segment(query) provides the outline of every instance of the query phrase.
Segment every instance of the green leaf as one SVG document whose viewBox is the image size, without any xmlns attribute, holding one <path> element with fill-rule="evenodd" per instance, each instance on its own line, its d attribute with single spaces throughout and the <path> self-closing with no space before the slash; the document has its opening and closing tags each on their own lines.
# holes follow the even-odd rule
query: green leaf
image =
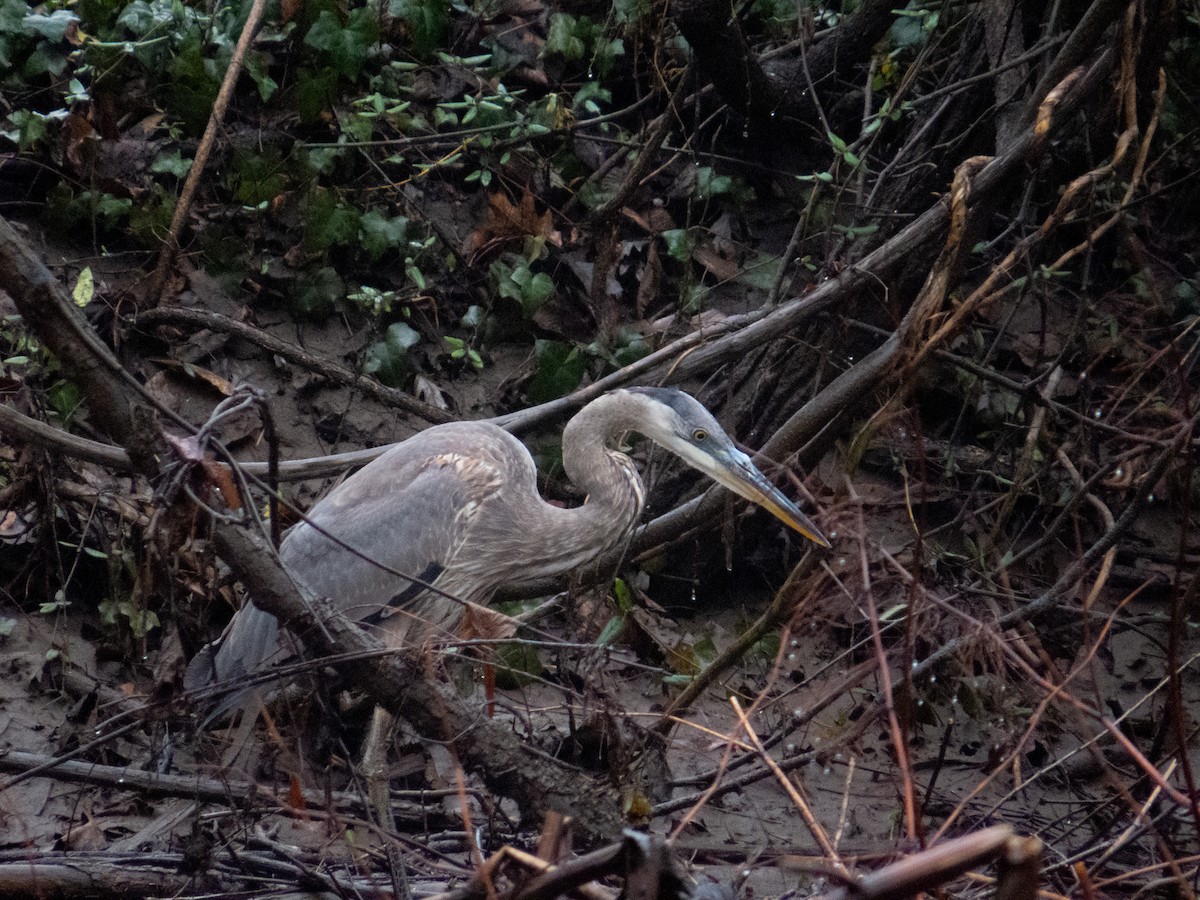
<svg viewBox="0 0 1200 900">
<path fill-rule="evenodd" d="M 69 427 L 74 415 L 82 403 L 82 394 L 75 384 L 64 379 L 56 382 L 47 390 L 47 397 L 51 407 L 65 427 Z"/>
<path fill-rule="evenodd" d="M 404 323 L 395 323 L 387 329 L 384 339 L 369 346 L 364 363 L 364 371 L 388 386 L 399 387 L 406 382 L 410 374 L 411 367 L 407 351 L 421 341 L 420 334 Z"/>
<path fill-rule="evenodd" d="M 313 125 L 319 123 L 322 117 L 331 107 L 336 97 L 337 81 L 337 71 L 324 68 L 317 70 L 302 67 L 298 72 L 295 99 L 297 109 L 302 125 Z"/>
<path fill-rule="evenodd" d="M 304 241 L 306 246 L 312 251 L 324 251 L 335 245 L 350 245 L 358 241 L 360 234 L 361 218 L 358 212 L 351 206 L 341 203 L 333 192 L 319 187 L 311 193 L 304 207 L 306 216 Z"/>
<path fill-rule="evenodd" d="M 526 383 L 524 390 L 526 397 L 533 403 L 543 403 L 566 395 L 579 386 L 585 371 L 585 360 L 578 348 L 566 343 L 540 339 L 535 342 L 534 355 L 536 367 L 534 373 Z"/>
<path fill-rule="evenodd" d="M 260 99 L 265 103 L 271 99 L 278 90 L 279 85 L 269 74 L 268 70 L 271 60 L 268 55 L 260 51 L 250 51 L 245 58 L 245 71 L 255 83 L 258 90 Z"/>
<path fill-rule="evenodd" d="M 8 115 L 5 121 L 14 127 L 0 129 L 0 135 L 17 144 L 20 150 L 25 151 L 33 148 L 44 141 L 48 136 L 48 118 L 40 113 L 29 110 L 16 110 Z"/>
<path fill-rule="evenodd" d="M 72 297 L 76 305 L 81 308 L 86 307 L 94 297 L 95 290 L 94 277 L 90 267 L 85 267 L 80 273 L 72 292 Z"/>
<path fill-rule="evenodd" d="M 179 178 L 184 178 L 192 166 L 193 160 L 182 158 L 178 150 L 167 153 L 160 153 L 151 164 L 150 171 L 155 174 L 169 174 Z"/>
<path fill-rule="evenodd" d="M 696 171 L 696 185 L 695 192 L 697 197 L 701 199 L 710 199 L 722 194 L 729 193 L 733 187 L 733 179 L 729 176 L 716 174 L 713 168 L 708 166 L 701 166 Z"/>
<path fill-rule="evenodd" d="M 677 261 L 684 262 L 690 259 L 692 248 L 692 242 L 687 229 L 669 229 L 661 233 L 669 256 Z"/>
<path fill-rule="evenodd" d="M 405 352 L 420 343 L 422 339 L 420 333 L 405 323 L 397 322 L 389 326 L 386 332 L 385 340 L 390 347 L 399 352 Z"/>
<path fill-rule="evenodd" d="M 410 27 L 411 49 L 418 58 L 427 60 L 432 56 L 435 50 L 445 44 L 449 25 L 450 0 L 389 0 L 388 9 L 391 15 L 404 19 Z"/>
<path fill-rule="evenodd" d="M 589 80 L 578 89 L 572 99 L 572 110 L 585 109 L 594 113 L 599 111 L 599 103 L 610 103 L 612 98 L 611 91 L 601 85 L 600 81 Z"/>
<path fill-rule="evenodd" d="M 615 597 L 619 611 L 623 614 L 627 614 L 633 611 L 634 605 L 632 593 L 624 579 L 620 578 L 616 578 L 613 585 Z"/>
<path fill-rule="evenodd" d="M 554 292 L 554 283 L 548 274 L 540 272 L 535 274 L 525 268 L 514 271 L 514 278 L 521 286 L 521 294 L 520 301 L 526 318 L 531 318 Z"/>
<path fill-rule="evenodd" d="M 483 324 L 486 313 L 485 309 L 479 305 L 470 305 L 461 319 L 461 325 L 465 328 L 477 328 Z"/>
<path fill-rule="evenodd" d="M 768 292 L 773 286 L 782 264 L 782 257 L 764 253 L 760 251 L 754 251 L 753 255 L 744 260 L 741 270 L 736 277 L 737 282 Z"/>
<path fill-rule="evenodd" d="M 525 261 L 511 267 L 503 261 L 498 260 L 491 265 L 490 273 L 496 281 L 498 294 L 503 297 L 508 297 L 518 302 L 526 319 L 532 318 L 555 291 L 554 281 L 545 273 L 533 273 Z"/>
<path fill-rule="evenodd" d="M 208 59 L 198 33 L 187 39 L 169 64 L 171 83 L 171 108 L 173 113 L 181 117 L 185 125 L 191 133 L 198 134 L 202 132 L 207 122 L 218 93 L 220 82 L 215 61 Z"/>
<path fill-rule="evenodd" d="M 577 60 L 583 58 L 586 48 L 584 42 L 577 34 L 579 22 L 573 15 L 562 13 L 554 13 L 551 17 L 546 41 L 543 47 L 543 55 L 558 55 L 567 60 Z"/>
<path fill-rule="evenodd" d="M 291 294 L 293 313 L 299 317 L 316 320 L 323 319 L 333 312 L 338 302 L 346 296 L 344 285 L 336 270 L 330 267 L 323 267 L 306 277 L 300 278 L 293 284 Z"/>
<path fill-rule="evenodd" d="M 646 342 L 643 334 L 632 326 L 622 326 L 618 331 L 617 335 L 618 347 L 612 354 L 612 361 L 614 366 L 619 369 L 631 364 L 648 355 L 651 349 Z"/>
<path fill-rule="evenodd" d="M 229 174 L 227 178 L 236 200 L 246 206 L 253 207 L 272 201 L 287 189 L 287 179 L 282 156 L 279 150 L 274 148 L 266 148 L 260 151 L 245 150 L 235 153 L 229 165 Z"/>
<path fill-rule="evenodd" d="M 38 35 L 52 42 L 62 41 L 70 27 L 80 21 L 79 16 L 69 10 L 61 9 L 49 14 L 29 14 L 24 17 L 23 24 L 27 33 Z"/>
<path fill-rule="evenodd" d="M 624 615 L 612 616 L 594 642 L 598 647 L 608 647 L 615 643 L 619 638 L 625 627 L 626 621 Z"/>
<path fill-rule="evenodd" d="M 98 221 L 110 226 L 128 214 L 132 206 L 132 198 L 119 198 L 107 193 L 95 193 L 88 191 L 81 195 L 81 200 L 91 202 L 94 216 Z"/>
<path fill-rule="evenodd" d="M 389 217 L 375 210 L 370 210 L 362 215 L 359 223 L 361 231 L 361 245 L 373 262 L 377 261 L 388 251 L 405 245 L 409 220 L 403 216 Z"/>
<path fill-rule="evenodd" d="M 505 689 L 514 689 L 526 686 L 534 682 L 542 674 L 544 667 L 535 648 L 527 643 L 512 640 L 496 647 L 496 686 Z"/>
<path fill-rule="evenodd" d="M 376 15 L 370 7 L 365 6 L 349 11 L 344 24 L 328 9 L 322 10 L 317 20 L 310 28 L 303 43 L 322 52 L 327 60 L 340 75 L 347 78 L 354 78 L 360 73 L 372 46 L 378 41 L 378 27 Z"/>
</svg>

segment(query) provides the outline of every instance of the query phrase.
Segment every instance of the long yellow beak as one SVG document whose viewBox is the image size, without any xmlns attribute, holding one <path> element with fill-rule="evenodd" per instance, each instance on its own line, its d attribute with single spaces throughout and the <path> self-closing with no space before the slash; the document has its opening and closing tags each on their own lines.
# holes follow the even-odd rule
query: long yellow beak
<svg viewBox="0 0 1200 900">
<path fill-rule="evenodd" d="M 710 456 L 711 465 L 703 467 L 706 474 L 725 487 L 760 506 L 806 538 L 823 547 L 830 548 L 830 544 L 811 520 L 790 500 L 771 484 L 744 453 L 732 448 L 722 452 L 719 456 Z"/>
</svg>

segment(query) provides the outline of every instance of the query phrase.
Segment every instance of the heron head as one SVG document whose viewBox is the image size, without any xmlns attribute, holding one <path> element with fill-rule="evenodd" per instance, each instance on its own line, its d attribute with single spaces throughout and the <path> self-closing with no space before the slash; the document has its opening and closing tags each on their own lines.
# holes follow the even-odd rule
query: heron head
<svg viewBox="0 0 1200 900">
<path fill-rule="evenodd" d="M 637 405 L 640 413 L 630 427 L 676 455 L 723 486 L 762 507 L 803 536 L 824 547 L 831 546 L 811 520 L 806 516 L 762 474 L 747 455 L 739 450 L 708 410 L 688 394 L 669 388 L 637 387 L 625 391 Z"/>
</svg>

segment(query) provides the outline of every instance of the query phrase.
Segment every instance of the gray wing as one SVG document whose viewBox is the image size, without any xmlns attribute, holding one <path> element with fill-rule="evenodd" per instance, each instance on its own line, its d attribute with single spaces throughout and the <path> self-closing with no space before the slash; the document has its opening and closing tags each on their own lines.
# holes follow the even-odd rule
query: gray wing
<svg viewBox="0 0 1200 900">
<path fill-rule="evenodd" d="M 495 512 L 507 496 L 537 496 L 534 467 L 526 449 L 508 433 L 489 425 L 464 423 L 436 427 L 405 441 L 337 486 L 309 511 L 308 520 L 291 530 L 281 546 L 281 558 L 290 575 L 319 595 L 329 597 L 346 616 L 377 628 L 380 637 L 393 646 L 419 641 L 456 623 L 462 606 L 423 589 L 396 572 L 412 575 L 469 601 L 484 601 L 496 585 L 457 583 L 455 557 L 467 541 L 472 525 L 481 514 Z M 250 603 L 236 613 L 223 637 L 203 649 L 189 666 L 184 685 L 190 690 L 216 682 L 236 681 L 293 655 L 274 617 Z M 241 692 L 223 702 L 213 716 L 240 703 Z"/>
</svg>

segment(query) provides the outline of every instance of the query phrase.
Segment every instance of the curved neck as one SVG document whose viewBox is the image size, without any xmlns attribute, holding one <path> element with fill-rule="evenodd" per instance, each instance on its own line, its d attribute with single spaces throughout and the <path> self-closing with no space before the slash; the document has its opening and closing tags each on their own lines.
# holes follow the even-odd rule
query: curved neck
<svg viewBox="0 0 1200 900">
<path fill-rule="evenodd" d="M 631 459 L 623 453 L 610 449 L 608 445 L 622 434 L 637 428 L 627 395 L 607 394 L 588 404 L 566 424 L 563 434 L 563 463 L 566 474 L 576 486 L 588 494 L 587 502 L 576 512 L 583 514 L 595 527 L 612 530 L 614 537 L 623 542 L 632 531 L 641 512 L 644 499 L 643 485 Z"/>
</svg>

